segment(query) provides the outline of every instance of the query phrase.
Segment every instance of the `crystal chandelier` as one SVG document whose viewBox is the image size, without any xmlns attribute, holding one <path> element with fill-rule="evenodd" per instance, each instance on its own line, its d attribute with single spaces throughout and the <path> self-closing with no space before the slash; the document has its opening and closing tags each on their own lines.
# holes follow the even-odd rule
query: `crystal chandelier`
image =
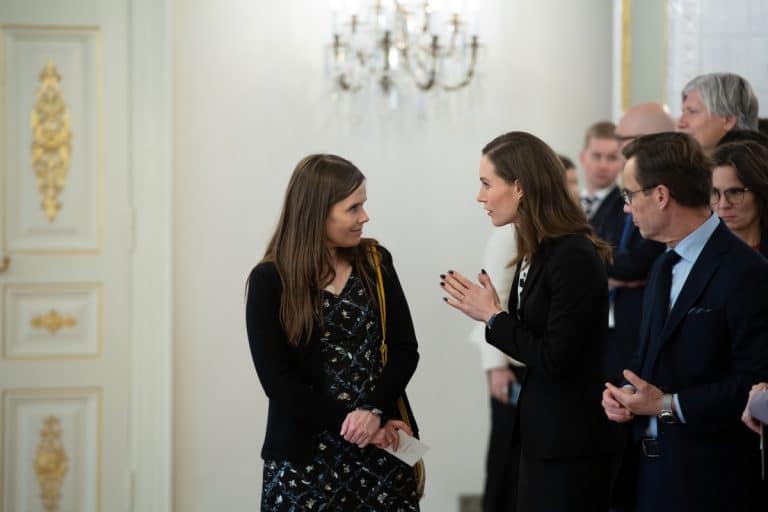
<svg viewBox="0 0 768 512">
<path fill-rule="evenodd" d="M 332 11 L 333 39 L 331 46 L 331 71 L 337 88 L 344 91 L 358 91 L 370 82 L 376 82 L 385 93 L 410 83 L 423 91 L 440 89 L 448 91 L 458 90 L 468 85 L 474 76 L 479 47 L 477 31 L 477 10 L 471 1 L 455 1 L 421 0 L 415 3 L 402 0 L 375 0 L 371 2 L 347 2 L 347 8 L 342 11 L 337 4 Z"/>
</svg>

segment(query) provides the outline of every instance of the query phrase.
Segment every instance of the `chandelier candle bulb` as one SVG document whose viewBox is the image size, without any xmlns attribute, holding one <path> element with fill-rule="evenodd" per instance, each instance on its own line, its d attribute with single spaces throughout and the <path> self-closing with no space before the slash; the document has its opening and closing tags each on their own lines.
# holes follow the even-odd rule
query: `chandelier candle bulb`
<svg viewBox="0 0 768 512">
<path fill-rule="evenodd" d="M 391 98 L 391 90 L 409 86 L 422 91 L 434 89 L 453 91 L 466 87 L 474 77 L 479 45 L 477 34 L 477 9 L 459 9 L 453 4 L 439 4 L 435 2 L 396 0 L 361 0 L 359 4 L 347 2 L 348 10 L 331 9 L 331 17 L 333 34 L 330 46 L 333 78 L 338 89 L 353 92 L 359 91 L 367 84 L 376 84 Z"/>
</svg>

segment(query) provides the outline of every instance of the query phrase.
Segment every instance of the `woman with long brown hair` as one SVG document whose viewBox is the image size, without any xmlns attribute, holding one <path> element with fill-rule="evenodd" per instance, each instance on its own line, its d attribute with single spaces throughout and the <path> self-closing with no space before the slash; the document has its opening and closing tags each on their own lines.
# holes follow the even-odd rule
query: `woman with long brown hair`
<svg viewBox="0 0 768 512">
<path fill-rule="evenodd" d="M 518 486 L 518 512 L 542 511 L 607 510 L 610 494 L 614 444 L 612 431 L 601 407 L 601 395 L 604 384 L 601 357 L 607 333 L 608 297 L 606 266 L 611 254 L 610 246 L 596 237 L 581 210 L 568 192 L 562 165 L 557 156 L 543 141 L 526 132 L 511 132 L 498 137 L 484 147 L 480 164 L 480 190 L 476 199 L 483 204 L 495 226 L 514 224 L 516 228 L 518 253 L 510 264 L 517 267 L 507 308 L 500 304 L 496 290 L 485 272 L 478 274 L 479 285 L 454 270 L 440 276 L 447 303 L 472 318 L 486 323 L 486 341 L 527 366 L 518 401 L 518 419 L 516 434 L 520 444 L 519 481 L 509 483 Z"/>
<path fill-rule="evenodd" d="M 262 261 L 250 273 L 247 290 L 246 323 L 253 361 L 269 402 L 265 440 L 261 451 L 264 462 L 262 510 L 373 510 L 418 511 L 414 469 L 379 448 L 398 448 L 398 429 L 415 435 L 415 424 L 410 417 L 412 430 L 401 420 L 397 405 L 418 362 L 417 342 L 408 307 L 389 253 L 372 239 L 362 238 L 363 225 L 367 222 L 365 177 L 352 163 L 338 156 L 318 154 L 300 160 L 290 180 L 278 225 Z M 387 317 L 382 326 L 379 297 L 385 297 Z M 382 350 L 382 328 L 386 328 L 387 350 Z"/>
<path fill-rule="evenodd" d="M 712 174 L 712 186 L 711 205 L 716 214 L 721 218 L 731 231 L 764 256 L 768 257 L 768 148 L 761 144 L 751 141 L 729 143 L 720 146 L 714 151 L 713 159 L 715 164 Z"/>
</svg>

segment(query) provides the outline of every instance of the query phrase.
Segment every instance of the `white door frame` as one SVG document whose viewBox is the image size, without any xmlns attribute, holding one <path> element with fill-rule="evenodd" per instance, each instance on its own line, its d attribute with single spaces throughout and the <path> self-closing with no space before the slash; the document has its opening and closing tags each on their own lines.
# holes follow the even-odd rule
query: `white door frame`
<svg viewBox="0 0 768 512">
<path fill-rule="evenodd" d="M 131 0 L 129 4 L 130 28 L 129 33 L 131 110 L 132 200 L 134 216 L 134 234 L 132 335 L 133 339 L 131 439 L 133 512 L 170 512 L 172 504 L 172 422 L 173 406 L 172 391 L 173 329 L 172 298 L 173 125 L 172 77 L 173 73 L 172 46 L 172 0 Z"/>
</svg>

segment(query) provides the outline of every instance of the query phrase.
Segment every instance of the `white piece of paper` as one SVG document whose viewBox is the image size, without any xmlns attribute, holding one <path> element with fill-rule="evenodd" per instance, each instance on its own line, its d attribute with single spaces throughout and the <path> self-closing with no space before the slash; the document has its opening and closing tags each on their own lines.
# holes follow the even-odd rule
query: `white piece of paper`
<svg viewBox="0 0 768 512">
<path fill-rule="evenodd" d="M 427 445 L 418 439 L 409 435 L 402 430 L 398 430 L 399 444 L 397 452 L 393 451 L 391 447 L 384 448 L 385 451 L 396 457 L 411 466 L 414 466 L 423 456 L 429 449 Z"/>
</svg>

